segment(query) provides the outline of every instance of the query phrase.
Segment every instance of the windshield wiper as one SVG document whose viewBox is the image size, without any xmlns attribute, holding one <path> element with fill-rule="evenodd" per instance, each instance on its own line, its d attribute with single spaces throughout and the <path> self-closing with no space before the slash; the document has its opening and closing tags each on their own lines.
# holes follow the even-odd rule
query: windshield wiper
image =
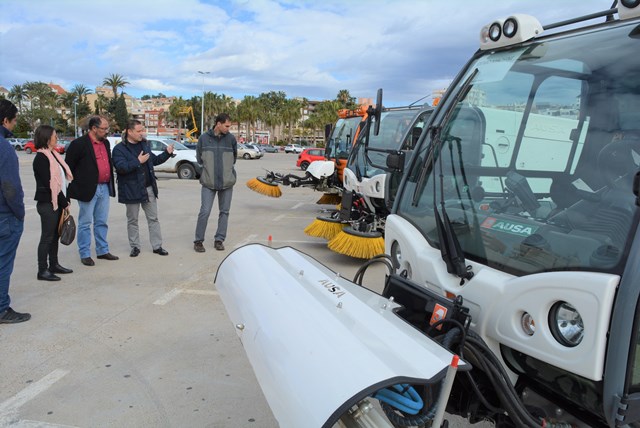
<svg viewBox="0 0 640 428">
<path fill-rule="evenodd" d="M 443 139 L 442 135 L 458 104 L 467 94 L 471 88 L 471 84 L 478 71 L 477 67 L 465 81 L 459 90 L 440 124 L 433 130 L 434 134 L 431 152 L 431 162 L 425 162 L 418 183 L 414 197 L 415 204 L 418 190 L 426 179 L 426 170 L 429 164 L 435 177 L 435 157 L 438 156 L 440 191 L 440 202 L 442 215 L 438 212 L 436 181 L 434 176 L 433 182 L 433 206 L 441 256 L 446 265 L 447 272 L 455 275 L 461 279 L 460 285 L 464 284 L 465 280 L 470 280 L 474 275 L 473 271 L 466 264 L 464 253 L 445 208 L 444 187 L 444 180 L 442 158 Z"/>
</svg>

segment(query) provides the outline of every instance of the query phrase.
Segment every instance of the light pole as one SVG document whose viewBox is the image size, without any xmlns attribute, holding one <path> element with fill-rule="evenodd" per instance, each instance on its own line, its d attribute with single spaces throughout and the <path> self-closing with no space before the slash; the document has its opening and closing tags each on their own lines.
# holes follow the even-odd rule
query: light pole
<svg viewBox="0 0 640 428">
<path fill-rule="evenodd" d="M 200 135 L 204 134 L 205 129 L 204 120 L 204 99 L 205 95 L 204 88 L 204 81 L 205 75 L 210 74 L 210 72 L 198 71 L 198 73 L 202 75 L 202 82 L 203 80 L 202 89 L 202 96 L 201 117 L 201 131 Z"/>
<path fill-rule="evenodd" d="M 74 133 L 76 139 L 78 137 L 77 132 L 77 98 L 74 98 L 73 102 L 74 106 Z"/>
</svg>

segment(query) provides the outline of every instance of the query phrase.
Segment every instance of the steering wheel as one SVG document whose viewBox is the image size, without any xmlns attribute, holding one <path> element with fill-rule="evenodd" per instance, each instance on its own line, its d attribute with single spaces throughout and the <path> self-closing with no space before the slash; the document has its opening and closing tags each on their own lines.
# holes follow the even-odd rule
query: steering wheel
<svg viewBox="0 0 640 428">
<path fill-rule="evenodd" d="M 626 136 L 621 139 L 610 143 L 603 147 L 598 154 L 597 159 L 597 170 L 599 175 L 605 184 L 611 188 L 616 187 L 616 183 L 620 178 L 638 170 L 638 166 L 635 162 L 633 152 L 640 157 L 640 138 L 633 136 Z"/>
</svg>

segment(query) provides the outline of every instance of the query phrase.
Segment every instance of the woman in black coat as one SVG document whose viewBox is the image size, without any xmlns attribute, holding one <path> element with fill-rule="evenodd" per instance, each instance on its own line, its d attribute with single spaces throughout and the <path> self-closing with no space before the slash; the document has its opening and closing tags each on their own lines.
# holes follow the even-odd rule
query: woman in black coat
<svg viewBox="0 0 640 428">
<path fill-rule="evenodd" d="M 37 280 L 59 281 L 60 277 L 54 274 L 65 274 L 72 273 L 71 269 L 65 268 L 58 263 L 58 242 L 59 238 L 58 227 L 62 212 L 69 209 L 69 201 L 66 194 L 68 184 L 73 178 L 69 168 L 63 159 L 55 150 L 57 143 L 57 137 L 55 129 L 48 125 L 41 125 L 36 130 L 34 136 L 34 143 L 37 153 L 34 158 L 33 167 L 36 184 L 35 200 L 37 201 L 37 210 L 41 220 L 41 236 L 38 248 L 38 269 Z"/>
</svg>

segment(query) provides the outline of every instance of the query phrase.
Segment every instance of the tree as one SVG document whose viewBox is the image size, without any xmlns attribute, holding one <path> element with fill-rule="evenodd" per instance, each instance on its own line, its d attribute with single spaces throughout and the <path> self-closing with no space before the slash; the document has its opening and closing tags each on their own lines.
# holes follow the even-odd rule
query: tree
<svg viewBox="0 0 640 428">
<path fill-rule="evenodd" d="M 52 124 L 59 115 L 56 111 L 57 99 L 57 95 L 46 83 L 40 82 L 26 82 L 23 86 L 29 106 L 23 114 L 24 114 L 32 129 L 35 129 L 38 123 Z"/>
<path fill-rule="evenodd" d="M 187 101 L 180 97 L 175 99 L 169 107 L 167 114 L 167 120 L 178 120 L 178 128 L 181 129 L 185 128 L 186 122 L 190 119 L 190 115 L 187 111 L 188 105 Z M 191 124 L 191 130 L 194 124 Z"/>
<path fill-rule="evenodd" d="M 286 94 L 281 91 L 275 92 L 274 90 L 267 93 L 261 93 L 258 98 L 260 119 L 273 131 L 273 135 L 276 136 L 275 128 L 283 124 L 284 123 L 283 114 L 284 107 L 286 100 Z"/>
<path fill-rule="evenodd" d="M 236 116 L 238 121 L 246 122 L 247 128 L 247 139 L 252 142 L 255 141 L 255 127 L 259 117 L 259 104 L 257 98 L 253 96 L 245 96 L 241 102 L 237 105 Z"/>
<path fill-rule="evenodd" d="M 75 84 L 71 91 L 72 95 L 73 94 L 77 97 L 78 101 L 81 101 L 86 99 L 86 95 L 91 94 L 92 90 L 82 84 Z"/>
<path fill-rule="evenodd" d="M 103 81 L 103 85 L 109 86 L 112 90 L 114 95 L 114 99 L 118 99 L 118 89 L 124 87 L 130 83 L 125 80 L 124 76 L 117 74 L 113 73 L 106 77 Z"/>
<path fill-rule="evenodd" d="M 348 109 L 355 109 L 357 106 L 355 97 L 352 97 L 347 89 L 343 89 L 338 92 L 336 97 L 336 101 L 340 103 L 341 108 Z"/>
<path fill-rule="evenodd" d="M 101 115 L 107 112 L 107 109 L 109 104 L 109 100 L 105 96 L 104 94 L 98 94 L 97 98 L 94 103 L 94 108 L 95 114 L 100 115 Z"/>
<path fill-rule="evenodd" d="M 223 112 L 230 113 L 233 103 L 232 98 L 223 94 L 219 94 L 211 92 L 205 92 L 204 97 L 204 127 L 202 128 L 203 132 L 212 126 L 210 119 Z"/>
<path fill-rule="evenodd" d="M 283 122 L 287 125 L 288 129 L 288 142 L 292 144 L 292 138 L 293 128 L 296 123 L 302 118 L 302 109 L 308 104 L 308 100 L 306 99 L 295 99 L 285 100 L 282 114 Z"/>
<path fill-rule="evenodd" d="M 9 100 L 13 101 L 18 107 L 18 111 L 22 113 L 22 103 L 27 97 L 26 91 L 23 85 L 14 85 L 9 92 L 8 95 Z"/>
<path fill-rule="evenodd" d="M 115 121 L 117 126 L 117 130 L 120 131 L 126 129 L 127 123 L 129 119 L 129 116 L 127 111 L 125 99 L 122 93 L 118 98 L 116 104 L 114 116 Z"/>
</svg>

